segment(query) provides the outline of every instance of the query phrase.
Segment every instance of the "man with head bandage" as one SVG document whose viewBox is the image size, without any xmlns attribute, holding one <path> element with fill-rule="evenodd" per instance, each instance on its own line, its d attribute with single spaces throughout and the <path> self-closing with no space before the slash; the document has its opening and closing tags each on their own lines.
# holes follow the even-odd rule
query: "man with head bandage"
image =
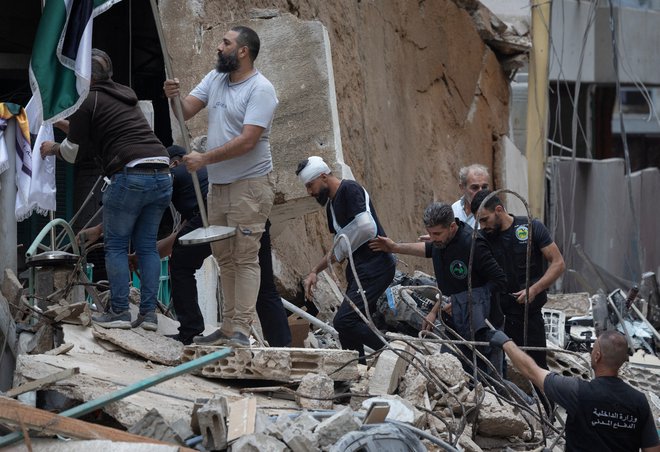
<svg viewBox="0 0 660 452">
<path fill-rule="evenodd" d="M 318 273 L 327 268 L 328 257 L 334 262 L 341 262 L 351 253 L 356 269 L 370 312 L 375 312 L 376 302 L 393 280 L 395 271 L 395 260 L 392 253 L 372 251 L 366 242 L 384 233 L 368 194 L 362 186 L 353 180 L 340 180 L 332 174 L 331 170 L 321 157 L 313 156 L 299 163 L 296 173 L 310 195 L 326 208 L 329 230 L 335 234 L 335 244 L 329 254 L 321 259 L 304 280 L 305 297 L 310 298 L 315 287 Z M 363 360 L 365 345 L 375 350 L 380 349 L 384 344 L 352 308 L 348 301 L 344 300 L 337 312 L 333 321 L 343 348 L 357 350 Z M 349 283 L 345 293 L 364 314 L 364 302 L 351 268 L 346 265 L 346 278 Z"/>
</svg>

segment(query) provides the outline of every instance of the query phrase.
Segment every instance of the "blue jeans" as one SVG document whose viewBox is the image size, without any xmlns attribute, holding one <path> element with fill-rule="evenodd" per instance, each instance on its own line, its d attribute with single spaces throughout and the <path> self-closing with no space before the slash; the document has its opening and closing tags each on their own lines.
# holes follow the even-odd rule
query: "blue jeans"
<svg viewBox="0 0 660 452">
<path fill-rule="evenodd" d="M 119 172 L 112 176 L 112 182 L 103 194 L 103 207 L 104 241 L 106 269 L 110 287 L 110 306 L 114 312 L 121 312 L 128 309 L 129 280 L 128 253 L 130 240 L 138 258 L 141 282 L 141 292 L 140 315 L 153 311 L 156 307 L 160 273 L 160 259 L 156 244 L 159 224 L 164 211 L 169 205 L 172 193 L 172 179 L 169 173 L 140 174 Z"/>
</svg>

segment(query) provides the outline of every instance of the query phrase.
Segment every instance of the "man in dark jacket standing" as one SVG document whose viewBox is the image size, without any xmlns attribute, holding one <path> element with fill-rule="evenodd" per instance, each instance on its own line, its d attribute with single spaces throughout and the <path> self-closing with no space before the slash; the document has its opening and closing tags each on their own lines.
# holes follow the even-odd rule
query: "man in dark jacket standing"
<svg viewBox="0 0 660 452">
<path fill-rule="evenodd" d="M 42 157 L 56 155 L 72 163 L 80 161 L 84 153 L 91 153 L 102 169 L 107 184 L 103 192 L 103 224 L 106 268 L 110 287 L 110 304 L 107 312 L 93 316 L 94 323 L 107 328 L 131 328 L 131 317 L 128 307 L 129 279 L 128 253 L 130 240 L 138 257 L 141 279 L 141 299 L 139 315 L 136 323 L 149 330 L 157 330 L 157 320 L 155 312 L 160 272 L 160 260 L 156 245 L 158 227 L 163 213 L 169 204 L 172 193 L 172 180 L 169 168 L 169 157 L 165 148 L 155 135 L 139 107 L 137 97 L 133 90 L 112 80 L 112 63 L 106 52 L 92 49 L 92 76 L 90 93 L 80 107 L 68 120 L 55 124 L 68 134 L 62 144 L 46 141 L 40 147 Z"/>
</svg>

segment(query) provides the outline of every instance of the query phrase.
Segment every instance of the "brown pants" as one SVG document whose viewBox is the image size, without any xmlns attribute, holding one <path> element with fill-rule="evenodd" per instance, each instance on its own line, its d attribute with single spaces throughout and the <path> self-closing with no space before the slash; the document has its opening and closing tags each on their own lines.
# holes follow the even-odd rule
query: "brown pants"
<svg viewBox="0 0 660 452">
<path fill-rule="evenodd" d="M 237 181 L 229 184 L 211 184 L 208 196 L 208 218 L 211 225 L 233 226 L 237 228 L 236 235 L 228 239 L 212 242 L 212 252 L 219 265 L 224 300 L 222 332 L 227 335 L 238 332 L 249 336 L 251 324 L 256 314 L 256 304 L 260 281 L 260 270 L 258 259 L 261 237 L 274 200 L 274 186 L 272 173 L 264 176 Z"/>
</svg>

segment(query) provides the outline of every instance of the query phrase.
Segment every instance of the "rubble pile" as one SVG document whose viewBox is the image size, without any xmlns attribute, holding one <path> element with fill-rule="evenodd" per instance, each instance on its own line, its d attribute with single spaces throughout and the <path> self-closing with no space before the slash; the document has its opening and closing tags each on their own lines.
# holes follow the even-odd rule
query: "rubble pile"
<svg viewBox="0 0 660 452">
<path fill-rule="evenodd" d="M 388 321 L 398 327 L 386 334 L 388 346 L 367 356 L 366 364 L 359 364 L 357 352 L 332 348 L 331 329 L 310 331 L 305 344 L 326 344 L 325 348 L 240 348 L 202 365 L 197 362 L 226 349 L 208 346 L 185 346 L 163 335 L 176 332 L 176 322 L 159 314 L 159 331 L 105 329 L 89 325 L 89 302 L 63 297 L 41 307 L 31 304 L 16 276 L 6 270 L 0 296 L 2 339 L 6 344 L 2 366 L 12 358 L 12 375 L 2 375 L 7 392 L 0 397 L 0 445 L 12 436 L 29 434 L 30 444 L 70 450 L 71 445 L 51 436 L 70 437 L 93 448 L 101 440 L 111 440 L 114 447 L 124 442 L 138 442 L 166 450 L 173 447 L 203 450 L 261 451 L 350 451 L 401 448 L 405 450 L 520 450 L 563 445 L 561 422 L 551 423 L 529 383 L 510 366 L 506 372 L 511 384 L 494 373 L 480 371 L 477 380 L 457 346 L 461 341 L 447 339 L 446 335 L 413 336 L 399 332 L 413 327 L 401 325 L 431 297 L 426 275 L 414 275 L 422 286 L 418 292 L 401 285 L 388 293 L 395 305 L 400 306 L 403 317 L 389 316 Z M 590 379 L 589 340 L 604 321 L 593 310 L 603 295 L 567 294 L 550 297 L 545 314 L 548 336 L 553 342 L 547 361 L 556 373 Z M 656 417 L 660 415 L 660 366 L 656 368 L 654 327 L 644 314 L 655 301 L 635 300 L 638 314 L 623 313 L 624 322 L 642 321 L 651 333 L 644 336 L 633 327 L 638 350 L 621 372 L 622 378 L 646 394 Z M 99 402 L 95 415 L 75 419 L 65 416 L 70 409 Z M 624 327 L 609 311 L 607 328 Z M 176 379 L 160 381 L 162 376 L 182 368 Z M 329 282 L 324 297 L 338 296 Z M 622 306 L 615 293 L 607 305 Z M 137 389 L 129 394 L 120 394 L 135 385 Z M 140 292 L 131 294 L 137 302 Z"/>
</svg>

